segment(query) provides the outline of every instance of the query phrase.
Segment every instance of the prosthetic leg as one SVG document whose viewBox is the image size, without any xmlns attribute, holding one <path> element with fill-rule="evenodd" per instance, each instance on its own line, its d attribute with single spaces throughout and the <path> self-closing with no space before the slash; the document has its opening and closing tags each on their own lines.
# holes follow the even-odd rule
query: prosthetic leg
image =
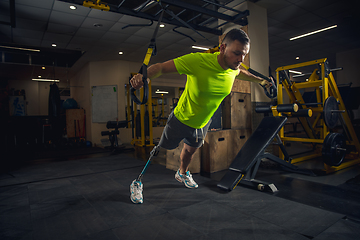
<svg viewBox="0 0 360 240">
<path fill-rule="evenodd" d="M 130 186 L 130 194 L 131 192 L 130 198 L 132 202 L 136 204 L 140 204 L 143 203 L 143 197 L 142 193 L 143 189 L 143 185 L 141 181 L 142 178 L 150 164 L 153 157 L 153 156 L 157 156 L 159 152 L 161 147 L 158 145 L 153 148 L 154 149 L 150 152 L 150 156 L 145 166 L 142 171 L 136 179 L 132 181 L 132 182 Z"/>
<path fill-rule="evenodd" d="M 157 156 L 159 152 L 161 147 L 158 145 L 154 147 L 150 153 L 150 156 L 145 166 L 140 174 L 137 178 L 136 181 L 142 182 L 141 181 L 142 176 L 145 174 L 145 173 L 151 162 L 153 156 Z"/>
</svg>

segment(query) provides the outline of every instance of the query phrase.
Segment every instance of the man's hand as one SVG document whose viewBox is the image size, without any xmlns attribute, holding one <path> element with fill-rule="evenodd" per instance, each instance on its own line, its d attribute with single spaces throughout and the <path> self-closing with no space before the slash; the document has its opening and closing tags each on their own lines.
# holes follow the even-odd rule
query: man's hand
<svg viewBox="0 0 360 240">
<path fill-rule="evenodd" d="M 266 80 L 264 80 L 259 84 L 262 85 L 264 87 L 265 86 L 267 88 L 271 86 L 272 84 Z"/>
<path fill-rule="evenodd" d="M 130 81 L 132 87 L 136 89 L 141 89 L 139 88 L 143 87 L 144 84 L 142 80 L 143 75 L 141 74 L 136 74 L 138 75 L 134 75 Z M 150 79 L 148 78 L 147 80 L 149 84 L 150 80 Z"/>
<path fill-rule="evenodd" d="M 270 77 L 270 80 L 273 82 L 266 81 L 268 80 L 264 80 L 259 84 L 266 87 L 267 88 L 273 85 L 272 83 L 274 82 L 272 77 Z"/>
</svg>

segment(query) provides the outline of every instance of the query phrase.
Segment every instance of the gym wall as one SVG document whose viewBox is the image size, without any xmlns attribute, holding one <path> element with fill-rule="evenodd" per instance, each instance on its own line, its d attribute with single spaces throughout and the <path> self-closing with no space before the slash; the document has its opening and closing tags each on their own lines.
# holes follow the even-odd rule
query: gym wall
<svg viewBox="0 0 360 240">
<path fill-rule="evenodd" d="M 91 87 L 93 86 L 118 85 L 118 120 L 121 121 L 126 119 L 125 111 L 126 103 L 125 99 L 126 99 L 124 87 L 129 81 L 129 78 L 132 72 L 137 72 L 142 64 L 140 63 L 116 60 L 115 60 L 113 61 L 103 61 L 91 62 L 85 65 L 71 80 L 71 97 L 75 99 L 78 103 L 79 107 L 84 108 L 86 113 L 86 140 L 91 141 L 93 144 L 100 145 L 102 137 L 101 135 L 101 131 L 106 131 L 106 123 L 93 123 L 91 118 L 92 114 L 91 109 Z M 186 77 L 173 75 L 172 76 L 159 78 L 152 85 L 159 86 L 163 86 L 167 81 L 169 86 L 174 86 L 182 87 L 184 86 Z M 132 139 L 131 129 L 123 128 L 118 130 L 120 131 L 119 138 L 122 143 L 130 143 Z M 154 127 L 153 132 L 154 138 L 160 137 L 163 129 L 163 127 Z"/>
</svg>

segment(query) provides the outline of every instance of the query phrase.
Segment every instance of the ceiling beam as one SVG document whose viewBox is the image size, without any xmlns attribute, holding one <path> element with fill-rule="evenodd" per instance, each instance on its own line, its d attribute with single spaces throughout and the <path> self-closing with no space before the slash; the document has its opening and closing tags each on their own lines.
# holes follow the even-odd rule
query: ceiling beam
<svg viewBox="0 0 360 240">
<path fill-rule="evenodd" d="M 191 4 L 176 0 L 161 0 L 161 3 L 171 5 L 182 8 L 197 12 L 202 14 L 229 22 L 237 24 L 244 26 L 248 24 L 247 17 L 249 14 L 248 10 L 240 12 L 236 10 L 237 14 L 233 16 L 228 15 L 215 11 L 205 8 Z M 118 13 L 135 17 L 142 18 L 154 21 L 158 21 L 158 16 L 152 15 L 145 12 L 137 12 L 132 9 L 126 8 L 120 5 L 120 8 L 118 5 L 106 4 L 110 7 L 110 11 Z M 223 30 L 215 28 L 210 28 L 205 26 L 189 23 L 187 24 L 197 31 L 201 31 L 217 35 L 221 35 Z M 175 26 L 188 28 L 187 26 L 172 17 L 170 18 L 164 17 L 162 20 L 163 23 L 170 24 Z M 60 0 L 60 1 L 72 3 L 79 5 L 82 5 L 83 1 L 81 0 Z M 125 1 L 123 0 L 122 3 Z"/>
<path fill-rule="evenodd" d="M 8 22 L 4 21 L 0 21 L 0 24 L 9 25 L 13 28 L 17 27 L 16 26 L 16 22 L 15 9 L 15 0 L 9 0 L 9 7 L 10 21 Z"/>
<path fill-rule="evenodd" d="M 245 18 L 249 15 L 249 11 L 247 10 L 242 12 L 237 10 L 233 10 L 239 13 L 233 16 L 232 16 L 215 11 L 199 6 L 191 4 L 177 0 L 161 0 L 161 2 L 167 4 L 187 9 L 213 17 L 229 22 L 240 24 L 243 23 L 244 19 Z M 208 2 L 208 3 L 212 4 L 209 2 Z M 223 7 L 226 8 L 226 6 Z"/>
</svg>

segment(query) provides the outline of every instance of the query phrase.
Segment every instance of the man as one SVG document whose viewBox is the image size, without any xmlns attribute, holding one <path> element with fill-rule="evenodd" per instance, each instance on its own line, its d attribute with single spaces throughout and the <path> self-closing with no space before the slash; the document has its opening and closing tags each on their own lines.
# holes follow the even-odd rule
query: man
<svg viewBox="0 0 360 240">
<path fill-rule="evenodd" d="M 158 146 L 168 149 L 173 149 L 177 147 L 181 140 L 184 140 L 184 146 L 180 155 L 181 163 L 180 167 L 174 176 L 176 180 L 183 183 L 189 188 L 198 188 L 197 184 L 188 170 L 188 167 L 195 152 L 202 145 L 211 122 L 211 118 L 223 100 L 231 91 L 234 80 L 236 78 L 243 80 L 255 82 L 267 87 L 271 85 L 269 82 L 253 75 L 247 71 L 239 68 L 250 48 L 250 40 L 245 32 L 239 29 L 233 29 L 228 32 L 224 38 L 220 46 L 219 52 L 213 53 L 196 53 L 188 54 L 178 58 L 161 63 L 154 64 L 148 68 L 148 78 L 153 79 L 164 74 L 172 73 L 187 74 L 187 83 L 176 107 L 169 117 Z M 131 185 L 131 200 L 135 203 L 143 203 L 143 198 L 142 194 L 143 186 L 141 182 L 134 180 Z M 138 89 L 143 86 L 142 78 L 142 74 L 137 74 L 130 81 L 133 88 Z"/>
</svg>

